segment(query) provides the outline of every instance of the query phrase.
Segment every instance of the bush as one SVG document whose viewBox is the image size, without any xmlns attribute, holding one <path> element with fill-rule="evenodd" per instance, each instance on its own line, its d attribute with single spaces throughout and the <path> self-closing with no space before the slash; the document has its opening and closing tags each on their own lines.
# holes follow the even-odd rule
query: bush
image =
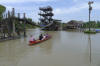
<svg viewBox="0 0 100 66">
<path fill-rule="evenodd" d="M 96 31 L 84 31 L 84 33 L 91 34 L 96 34 Z"/>
</svg>

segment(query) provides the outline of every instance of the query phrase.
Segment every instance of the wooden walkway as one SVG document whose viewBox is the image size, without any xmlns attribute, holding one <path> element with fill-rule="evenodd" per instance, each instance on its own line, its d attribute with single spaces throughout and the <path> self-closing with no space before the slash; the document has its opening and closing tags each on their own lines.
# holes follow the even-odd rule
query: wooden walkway
<svg viewBox="0 0 100 66">
<path fill-rule="evenodd" d="M 1 38 L 0 36 L 0 42 L 6 41 L 9 40 L 13 40 L 21 38 L 17 36 L 15 37 L 5 37 Z"/>
</svg>

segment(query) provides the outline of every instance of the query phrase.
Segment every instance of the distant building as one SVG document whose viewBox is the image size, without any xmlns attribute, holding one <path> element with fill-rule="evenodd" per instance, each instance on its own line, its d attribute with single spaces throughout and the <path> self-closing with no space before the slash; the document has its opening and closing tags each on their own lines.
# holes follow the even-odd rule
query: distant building
<svg viewBox="0 0 100 66">
<path fill-rule="evenodd" d="M 70 29 L 78 29 L 82 27 L 83 26 L 83 22 L 81 21 L 72 20 L 67 23 L 65 28 Z"/>
</svg>

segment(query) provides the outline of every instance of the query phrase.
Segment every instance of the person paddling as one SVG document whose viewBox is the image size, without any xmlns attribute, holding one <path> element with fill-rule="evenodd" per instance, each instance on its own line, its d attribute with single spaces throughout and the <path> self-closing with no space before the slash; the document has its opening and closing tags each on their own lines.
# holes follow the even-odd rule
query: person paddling
<svg viewBox="0 0 100 66">
<path fill-rule="evenodd" d="M 46 36 L 45 33 L 42 39 L 42 40 L 46 39 Z"/>
<path fill-rule="evenodd" d="M 39 40 L 42 40 L 43 39 L 43 35 L 41 34 L 40 33 Z"/>
</svg>

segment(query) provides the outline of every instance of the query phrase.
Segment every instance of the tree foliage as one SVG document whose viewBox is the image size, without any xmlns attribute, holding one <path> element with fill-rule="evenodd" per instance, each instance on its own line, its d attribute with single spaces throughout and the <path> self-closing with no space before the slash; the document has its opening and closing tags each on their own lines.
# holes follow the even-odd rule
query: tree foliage
<svg viewBox="0 0 100 66">
<path fill-rule="evenodd" d="M 85 22 L 83 26 L 83 28 L 89 28 L 89 26 L 92 28 L 100 28 L 100 21 L 91 21 L 89 22 Z"/>
<path fill-rule="evenodd" d="M 4 6 L 0 5 L 0 21 L 2 18 L 2 14 L 5 12 L 6 8 Z"/>
</svg>

